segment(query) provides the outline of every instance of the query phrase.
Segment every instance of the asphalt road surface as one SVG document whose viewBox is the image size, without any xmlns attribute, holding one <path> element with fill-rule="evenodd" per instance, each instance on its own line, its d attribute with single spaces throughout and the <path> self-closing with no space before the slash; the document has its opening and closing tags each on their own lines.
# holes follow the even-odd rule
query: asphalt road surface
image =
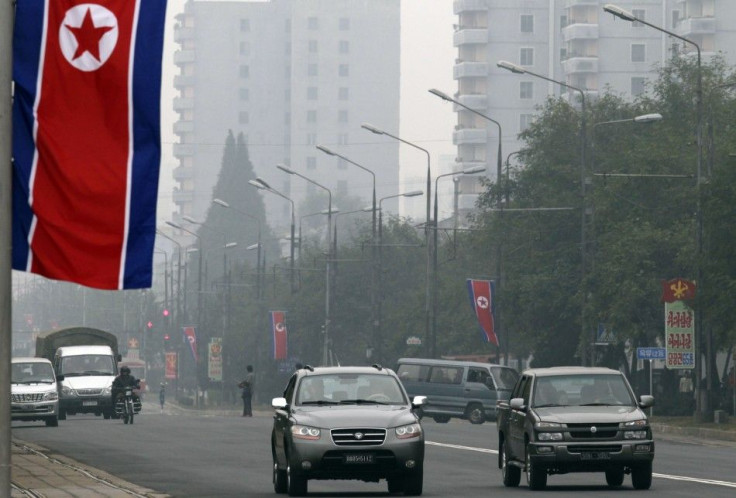
<svg viewBox="0 0 736 498">
<path fill-rule="evenodd" d="M 160 414 L 149 404 L 132 426 L 123 424 L 121 420 L 109 420 L 87 415 L 70 416 L 56 428 L 46 428 L 43 424 L 12 422 L 12 437 L 34 443 L 129 481 L 175 497 L 274 497 L 271 476 L 270 436 L 272 417 L 265 415 L 248 418 L 191 414 Z M 427 419 L 424 423 L 427 445 L 425 459 L 424 496 L 442 497 L 539 496 L 527 488 L 524 479 L 518 488 L 504 488 L 497 465 L 496 423 L 475 425 L 455 420 L 447 424 L 439 424 Z M 657 439 L 652 496 L 699 498 L 736 496 L 736 444 L 706 443 Z M 620 489 L 608 489 L 603 473 L 550 476 L 546 492 L 559 496 L 575 495 L 603 497 L 620 496 L 622 492 L 634 492 L 628 475 Z M 352 481 L 309 481 L 309 496 L 340 497 L 389 496 L 385 480 L 378 484 Z"/>
</svg>

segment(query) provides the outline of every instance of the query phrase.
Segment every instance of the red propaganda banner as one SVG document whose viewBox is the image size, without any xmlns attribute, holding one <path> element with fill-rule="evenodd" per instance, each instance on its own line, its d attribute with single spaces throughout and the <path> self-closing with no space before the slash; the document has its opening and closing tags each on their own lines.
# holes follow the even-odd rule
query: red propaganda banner
<svg viewBox="0 0 736 498">
<path fill-rule="evenodd" d="M 165 352 L 165 378 L 170 379 L 174 379 L 178 378 L 178 357 L 176 352 Z"/>
<path fill-rule="evenodd" d="M 661 300 L 666 303 L 672 303 L 676 301 L 687 300 L 693 299 L 695 297 L 696 289 L 696 284 L 694 282 L 680 278 L 662 281 L 662 295 Z"/>
<path fill-rule="evenodd" d="M 188 327 L 183 327 L 183 333 L 185 341 L 189 344 L 192 355 L 196 363 L 200 362 L 197 349 L 197 341 L 195 327 L 191 326 L 186 326 Z"/>
<path fill-rule="evenodd" d="M 285 322 L 285 313 L 282 311 L 270 311 L 273 346 L 273 359 L 278 360 L 285 360 L 287 357 L 287 330 Z"/>
<path fill-rule="evenodd" d="M 467 279 L 468 289 L 472 307 L 478 320 L 485 341 L 490 342 L 498 346 L 499 344 L 494 328 L 494 305 L 493 301 L 494 291 L 494 281 Z"/>
<path fill-rule="evenodd" d="M 13 185 L 12 268 L 34 273 L 53 279 L 78 283 L 89 287 L 114 290 L 151 287 L 153 251 L 156 229 L 156 210 L 161 153 L 160 108 L 162 60 L 166 0 L 17 0 L 13 44 Z"/>
</svg>

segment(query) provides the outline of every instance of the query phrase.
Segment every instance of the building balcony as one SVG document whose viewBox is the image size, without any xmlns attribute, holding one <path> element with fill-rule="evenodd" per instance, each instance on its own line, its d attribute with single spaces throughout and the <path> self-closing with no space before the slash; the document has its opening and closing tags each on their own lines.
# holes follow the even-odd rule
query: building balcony
<svg viewBox="0 0 736 498">
<path fill-rule="evenodd" d="M 174 41 L 177 43 L 181 43 L 186 40 L 190 40 L 194 39 L 194 28 L 190 27 L 185 27 L 177 25 L 174 30 Z"/>
<path fill-rule="evenodd" d="M 563 69 L 566 74 L 587 73 L 598 73 L 598 57 L 572 56 L 562 62 Z"/>
<path fill-rule="evenodd" d="M 489 168 L 487 161 L 483 160 L 456 158 L 456 160 L 453 171 L 460 171 L 472 168 L 481 167 Z"/>
<path fill-rule="evenodd" d="M 458 209 L 462 211 L 471 211 L 475 209 L 475 205 L 477 200 L 478 200 L 479 194 L 464 194 L 462 193 L 458 195 Z"/>
<path fill-rule="evenodd" d="M 470 108 L 481 112 L 487 109 L 488 97 L 486 94 L 466 94 L 457 96 L 457 100 L 462 104 Z M 455 105 L 455 111 L 459 111 L 463 109 L 459 106 Z"/>
<path fill-rule="evenodd" d="M 461 28 L 453 34 L 453 44 L 455 47 L 472 44 L 480 44 L 484 45 L 488 43 L 488 29 L 484 28 Z"/>
<path fill-rule="evenodd" d="M 599 29 L 597 24 L 580 23 L 576 22 L 568 25 L 562 29 L 562 33 L 563 41 L 568 42 L 575 40 L 584 40 L 599 39 Z"/>
<path fill-rule="evenodd" d="M 673 31 L 680 36 L 686 37 L 696 35 L 716 34 L 716 25 L 715 18 L 711 17 L 690 17 L 692 18 L 681 19 Z"/>
<path fill-rule="evenodd" d="M 453 3 L 453 13 L 456 15 L 465 12 L 484 11 L 488 10 L 488 6 L 486 0 L 455 0 Z"/>
<path fill-rule="evenodd" d="M 181 112 L 186 110 L 190 110 L 194 109 L 194 99 L 192 98 L 177 97 L 173 99 L 173 109 L 178 112 Z"/>
<path fill-rule="evenodd" d="M 195 85 L 195 77 L 190 75 L 175 75 L 174 78 L 174 87 L 178 89 Z"/>
<path fill-rule="evenodd" d="M 179 134 L 190 133 L 194 132 L 194 121 L 180 121 L 175 122 L 173 126 L 173 130 L 175 134 Z"/>
<path fill-rule="evenodd" d="M 566 8 L 570 8 L 578 6 L 596 6 L 596 7 L 600 5 L 600 0 L 566 0 L 564 6 Z"/>
<path fill-rule="evenodd" d="M 173 202 L 176 204 L 191 203 L 194 199 L 194 191 L 192 190 L 183 191 L 178 189 L 179 188 L 174 188 L 172 195 Z"/>
<path fill-rule="evenodd" d="M 173 169 L 173 177 L 175 181 L 181 182 L 193 178 L 193 169 L 191 166 L 187 167 L 183 166 L 179 166 Z"/>
<path fill-rule="evenodd" d="M 487 62 L 461 62 L 453 67 L 453 75 L 454 79 L 478 77 L 487 77 L 489 73 L 489 66 Z"/>
<path fill-rule="evenodd" d="M 176 65 L 180 65 L 189 63 L 193 63 L 195 60 L 195 50 L 177 50 L 174 54 L 173 60 Z"/>
<path fill-rule="evenodd" d="M 453 145 L 479 144 L 483 144 L 487 142 L 487 133 L 485 129 L 471 128 L 460 128 L 453 132 Z"/>
<path fill-rule="evenodd" d="M 195 151 L 194 144 L 190 144 L 175 143 L 173 146 L 173 153 L 175 157 L 180 158 L 185 157 L 189 157 L 193 156 Z"/>
</svg>

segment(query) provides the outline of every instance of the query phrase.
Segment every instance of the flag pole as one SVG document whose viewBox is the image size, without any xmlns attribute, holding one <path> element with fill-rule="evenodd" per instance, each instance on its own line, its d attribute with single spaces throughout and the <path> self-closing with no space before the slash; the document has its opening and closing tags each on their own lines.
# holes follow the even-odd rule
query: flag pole
<svg viewBox="0 0 736 498">
<path fill-rule="evenodd" d="M 11 299 L 12 278 L 11 273 L 12 222 L 11 187 L 12 180 L 11 165 L 11 145 L 12 139 L 11 116 L 12 46 L 12 36 L 14 13 L 12 0 L 0 0 L 0 229 L 2 233 L 0 237 L 0 496 L 10 496 L 11 490 L 10 482 L 11 478 L 10 381 L 12 338 Z"/>
</svg>

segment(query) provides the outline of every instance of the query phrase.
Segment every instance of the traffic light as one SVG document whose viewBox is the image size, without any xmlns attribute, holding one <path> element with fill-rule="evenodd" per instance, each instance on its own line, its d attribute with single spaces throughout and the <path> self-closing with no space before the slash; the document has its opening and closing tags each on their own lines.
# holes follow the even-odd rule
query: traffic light
<svg viewBox="0 0 736 498">
<path fill-rule="evenodd" d="M 171 351 L 170 336 L 168 333 L 165 333 L 163 337 L 164 341 L 164 350 L 167 351 Z"/>
<path fill-rule="evenodd" d="M 153 323 L 152 321 L 148 321 L 147 323 L 147 327 L 148 329 L 152 329 L 153 327 Z"/>
<path fill-rule="evenodd" d="M 169 311 L 168 309 L 164 309 L 163 311 L 163 315 L 164 317 L 168 317 L 169 315 Z"/>
</svg>

